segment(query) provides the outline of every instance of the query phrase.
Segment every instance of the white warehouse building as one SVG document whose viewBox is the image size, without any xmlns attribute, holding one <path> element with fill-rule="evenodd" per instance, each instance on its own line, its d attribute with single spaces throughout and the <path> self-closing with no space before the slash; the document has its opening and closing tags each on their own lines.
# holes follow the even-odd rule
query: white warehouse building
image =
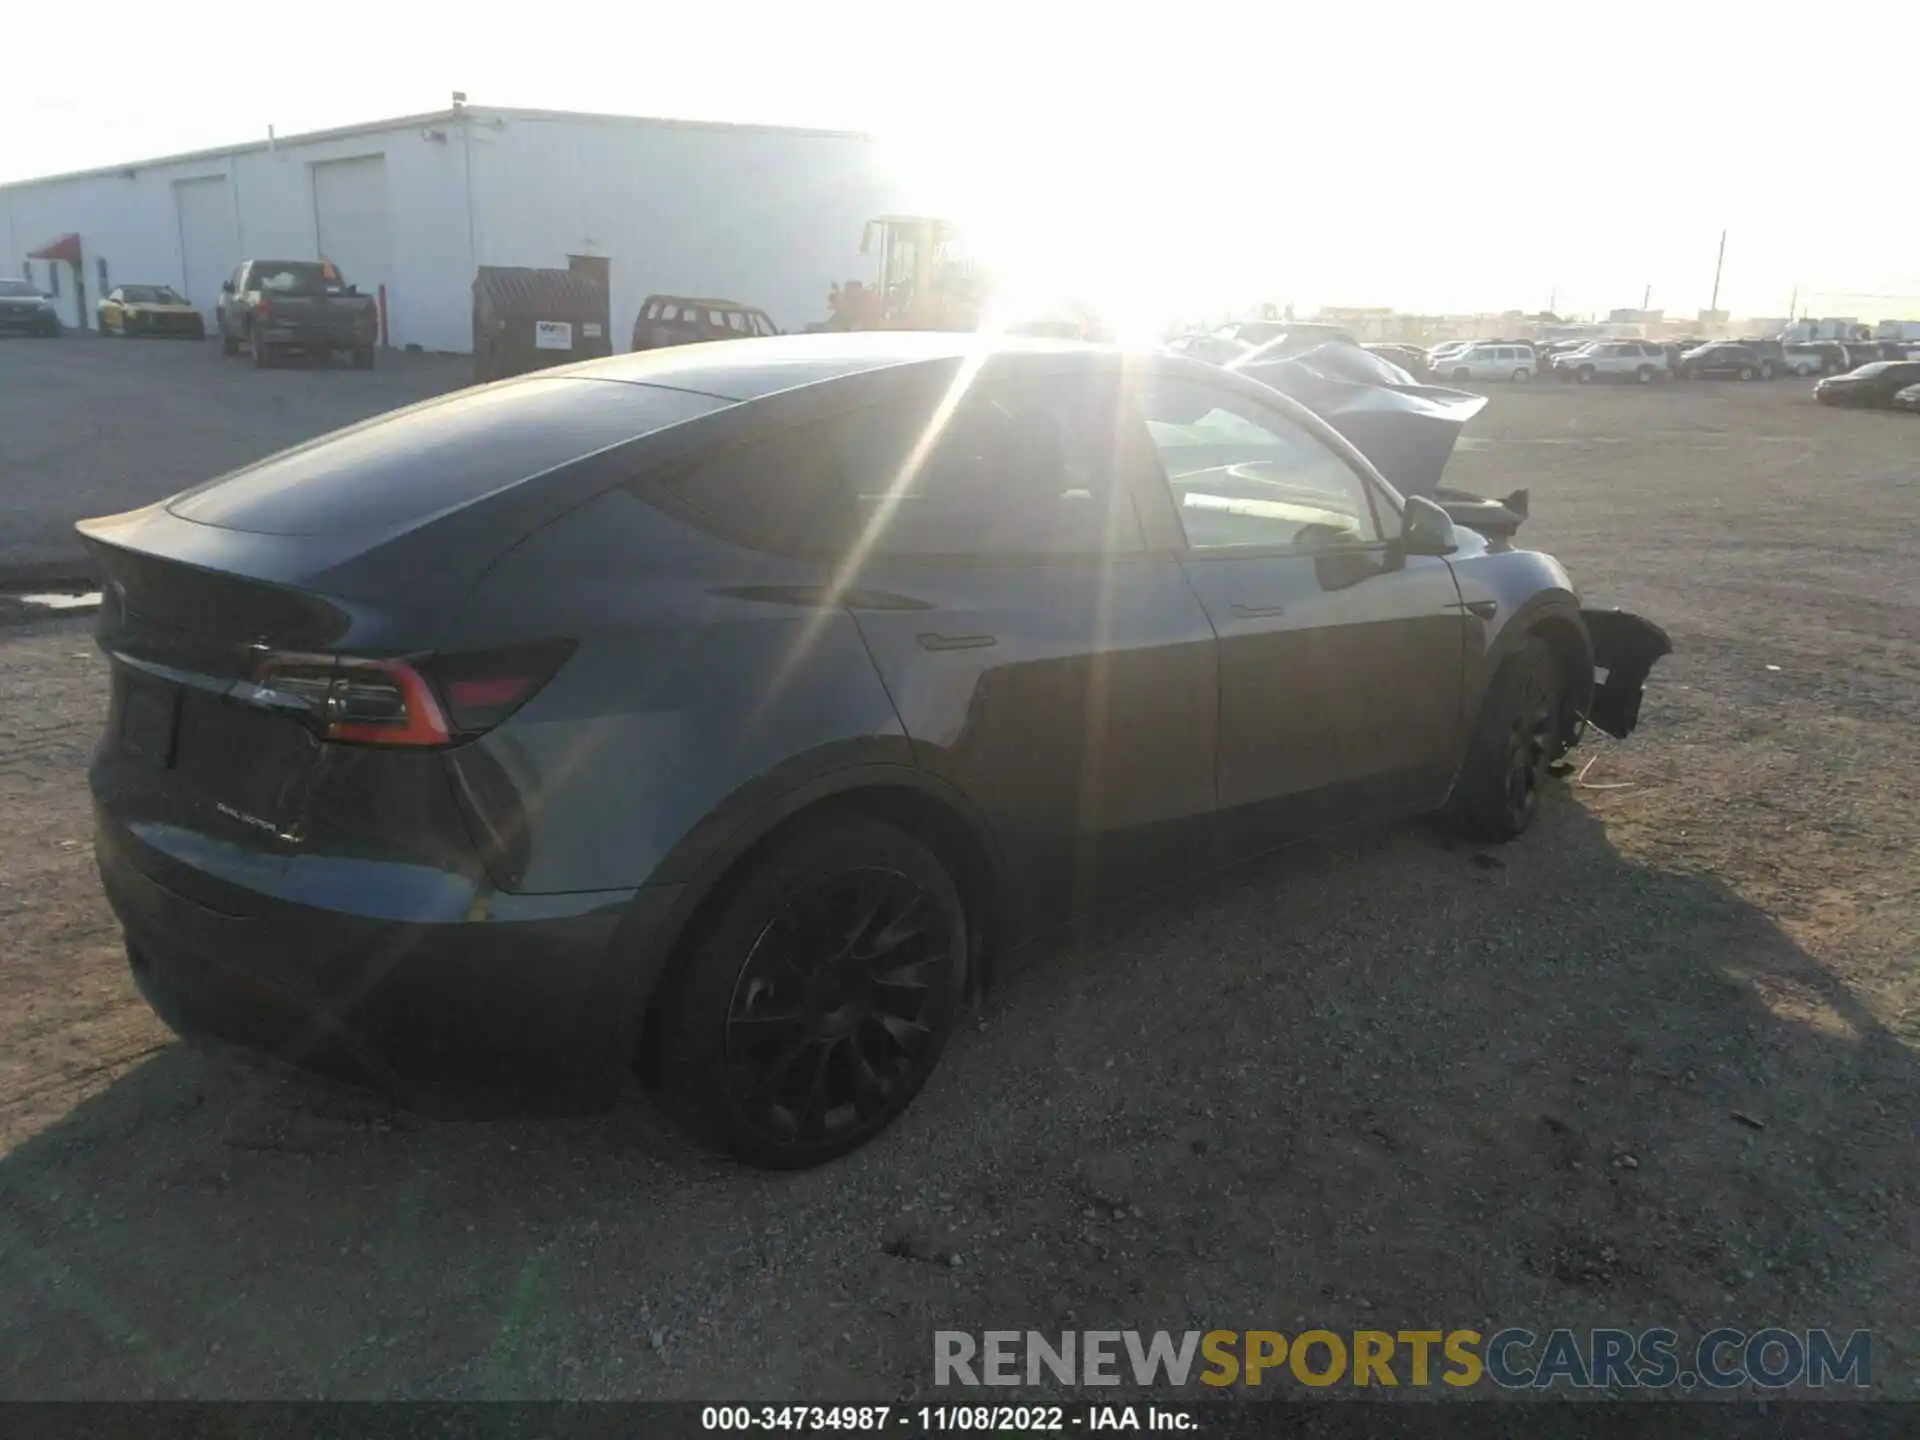
<svg viewBox="0 0 1920 1440">
<path fill-rule="evenodd" d="M 472 282 L 480 265 L 587 270 L 604 283 L 614 348 L 625 349 L 638 306 L 650 292 L 724 297 L 761 307 L 785 330 L 825 318 L 829 284 L 867 275 L 874 262 L 859 251 L 865 219 L 899 208 L 868 137 L 852 133 L 456 105 L 450 110 L 0 186 L 0 274 L 23 275 L 54 296 L 66 325 L 93 329 L 95 304 L 113 285 L 172 284 L 212 320 L 221 285 L 243 259 L 327 259 L 364 294 L 384 296 L 387 344 L 453 352 L 471 351 Z"/>
</svg>

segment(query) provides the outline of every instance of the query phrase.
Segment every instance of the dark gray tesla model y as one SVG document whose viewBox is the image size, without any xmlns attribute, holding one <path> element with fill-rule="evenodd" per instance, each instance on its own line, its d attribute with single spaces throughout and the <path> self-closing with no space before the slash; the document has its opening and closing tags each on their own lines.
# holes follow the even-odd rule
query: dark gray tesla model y
<svg viewBox="0 0 1920 1440">
<path fill-rule="evenodd" d="M 1489 841 L 1522 832 L 1553 764 L 1588 722 L 1624 735 L 1665 636 L 1634 616 L 1584 610 L 1555 560 L 1458 527 L 1432 500 L 1402 497 L 1333 429 L 1266 385 L 1180 356 L 953 335 L 852 335 L 740 341 L 623 356 L 462 392 L 333 434 L 158 504 L 79 527 L 108 581 L 98 635 L 112 663 L 112 713 L 92 770 L 99 866 L 141 988 L 172 1026 L 386 1089 L 424 1109 L 609 1101 L 636 1066 L 696 1130 L 756 1165 L 812 1164 L 860 1145 L 904 1110 L 937 1061 L 964 995 L 996 948 L 1082 909 L 1346 822 L 1437 810 Z"/>
</svg>

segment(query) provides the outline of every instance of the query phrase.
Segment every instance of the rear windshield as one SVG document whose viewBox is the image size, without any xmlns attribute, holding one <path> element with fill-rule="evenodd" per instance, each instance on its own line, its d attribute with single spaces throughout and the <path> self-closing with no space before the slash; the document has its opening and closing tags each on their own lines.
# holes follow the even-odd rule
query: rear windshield
<svg viewBox="0 0 1920 1440">
<path fill-rule="evenodd" d="M 249 278 L 253 288 L 277 294 L 302 295 L 339 294 L 345 291 L 346 283 L 331 265 L 320 262 L 292 261 L 256 262 Z"/>
<path fill-rule="evenodd" d="M 386 530 L 418 523 L 615 444 L 724 408 L 731 401 L 632 383 L 543 377 L 437 399 L 321 438 L 184 493 L 168 506 L 174 515 L 209 526 L 274 535 L 314 535 Z"/>
</svg>

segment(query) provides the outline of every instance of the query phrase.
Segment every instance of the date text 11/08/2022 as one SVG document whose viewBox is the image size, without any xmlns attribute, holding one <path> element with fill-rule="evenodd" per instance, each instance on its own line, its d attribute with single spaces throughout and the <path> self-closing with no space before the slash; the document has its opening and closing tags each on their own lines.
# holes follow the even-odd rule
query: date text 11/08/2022
<svg viewBox="0 0 1920 1440">
<path fill-rule="evenodd" d="M 911 1407 L 867 1406 L 707 1406 L 701 1412 L 701 1429 L 708 1431 L 841 1431 L 922 1435 L 947 1432 L 985 1433 L 1138 1430 L 1170 1433 L 1199 1430 L 1199 1422 L 1188 1410 L 1156 1405 L 1008 1405 L 962 1404 Z"/>
</svg>

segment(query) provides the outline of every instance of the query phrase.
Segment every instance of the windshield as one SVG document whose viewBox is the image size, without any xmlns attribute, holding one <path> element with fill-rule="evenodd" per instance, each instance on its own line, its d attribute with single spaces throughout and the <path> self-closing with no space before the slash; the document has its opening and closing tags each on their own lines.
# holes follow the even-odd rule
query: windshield
<svg viewBox="0 0 1920 1440">
<path fill-rule="evenodd" d="M 122 288 L 122 296 L 125 301 L 132 303 L 173 304 L 184 303 L 181 297 L 167 286 L 130 285 Z"/>
<path fill-rule="evenodd" d="M 272 293 L 298 295 L 344 294 L 346 287 L 337 270 L 330 264 L 323 262 L 288 262 L 275 261 L 256 263 L 250 279 L 254 288 Z"/>
<path fill-rule="evenodd" d="M 29 297 L 38 297 L 40 293 L 36 287 L 24 280 L 0 279 L 0 296 Z"/>
</svg>

